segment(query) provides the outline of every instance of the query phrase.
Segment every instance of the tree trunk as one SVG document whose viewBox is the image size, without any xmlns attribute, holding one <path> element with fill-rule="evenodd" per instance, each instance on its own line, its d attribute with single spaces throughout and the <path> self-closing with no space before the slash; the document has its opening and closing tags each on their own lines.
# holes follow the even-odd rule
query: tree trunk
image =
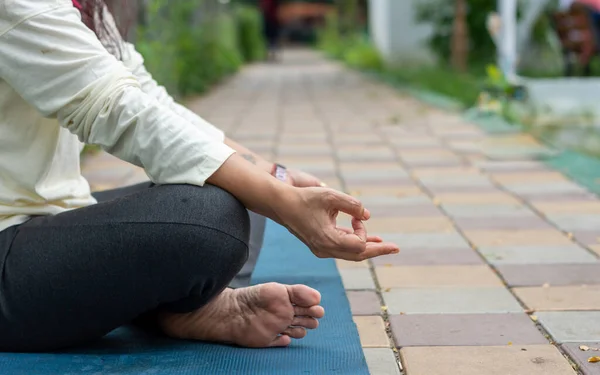
<svg viewBox="0 0 600 375">
<path fill-rule="evenodd" d="M 468 65 L 468 55 L 469 39 L 467 21 L 467 7 L 466 0 L 455 0 L 455 12 L 453 26 L 451 53 L 451 63 L 453 68 L 461 72 L 466 72 Z"/>
</svg>

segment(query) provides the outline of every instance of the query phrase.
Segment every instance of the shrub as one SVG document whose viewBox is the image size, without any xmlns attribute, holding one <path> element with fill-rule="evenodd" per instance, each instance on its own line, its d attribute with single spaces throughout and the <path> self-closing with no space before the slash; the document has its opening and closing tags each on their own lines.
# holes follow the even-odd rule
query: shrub
<svg viewBox="0 0 600 375">
<path fill-rule="evenodd" d="M 242 5 L 237 7 L 235 13 L 236 17 L 239 49 L 244 60 L 248 62 L 258 61 L 264 59 L 266 55 L 266 45 L 262 32 L 263 26 L 261 14 L 256 8 Z"/>
<path fill-rule="evenodd" d="M 262 25 L 259 12 L 251 6 L 230 7 L 228 12 L 208 9 L 219 9 L 214 0 L 190 0 L 184 1 L 150 0 L 147 5 L 147 24 L 138 29 L 137 48 L 145 58 L 147 67 L 157 81 L 175 95 L 183 95 L 202 92 L 226 76 L 235 72 L 244 61 L 253 61 L 261 59 L 265 52 L 265 44 L 262 38 Z"/>
<path fill-rule="evenodd" d="M 350 66 L 354 68 L 368 70 L 374 70 L 378 71 L 383 69 L 384 65 L 380 54 L 376 47 L 371 43 L 369 39 L 361 36 L 356 36 L 351 38 L 354 42 L 347 43 L 349 46 L 344 53 L 343 56 L 344 61 Z"/>
<path fill-rule="evenodd" d="M 327 14 L 325 25 L 322 30 L 319 31 L 318 36 L 318 41 L 317 46 L 332 58 L 340 58 L 343 56 L 346 46 L 339 29 L 339 18 L 336 13 Z"/>
</svg>

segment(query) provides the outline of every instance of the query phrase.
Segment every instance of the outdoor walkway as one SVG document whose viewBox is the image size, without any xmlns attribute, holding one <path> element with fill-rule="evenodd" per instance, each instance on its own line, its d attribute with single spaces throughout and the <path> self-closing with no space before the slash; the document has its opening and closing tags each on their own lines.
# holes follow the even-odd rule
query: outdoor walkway
<svg viewBox="0 0 600 375">
<path fill-rule="evenodd" d="M 434 109 L 306 51 L 287 52 L 284 64 L 250 67 L 210 95 L 189 103 L 191 108 L 252 149 L 289 166 L 300 168 L 318 175 L 331 186 L 360 197 L 374 217 L 367 223 L 368 230 L 400 245 L 402 253 L 359 264 L 338 263 L 372 373 L 376 375 L 399 374 L 398 358 L 407 375 L 575 375 L 575 365 L 585 374 L 600 374 L 600 363 L 587 363 L 588 358 L 600 352 L 579 350 L 580 344 L 600 348 L 600 201 L 573 182 L 529 157 L 547 150 L 527 135 L 489 136 L 457 115 Z M 102 154 L 84 162 L 87 176 L 96 190 L 134 183 L 145 178 L 143 172 Z"/>
</svg>

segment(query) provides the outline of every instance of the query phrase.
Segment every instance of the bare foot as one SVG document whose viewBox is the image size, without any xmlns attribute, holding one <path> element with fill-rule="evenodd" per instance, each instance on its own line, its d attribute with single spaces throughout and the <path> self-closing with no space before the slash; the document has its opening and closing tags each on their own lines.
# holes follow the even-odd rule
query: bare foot
<svg viewBox="0 0 600 375">
<path fill-rule="evenodd" d="M 227 289 L 207 305 L 199 310 L 185 314 L 163 314 L 160 318 L 160 323 L 165 333 L 176 338 L 228 343 L 248 347 L 268 347 L 289 345 L 292 338 L 300 339 L 306 335 L 306 329 L 314 329 L 318 327 L 318 318 L 324 317 L 324 309 L 319 305 L 321 297 L 318 291 L 303 285 L 286 285 L 275 283 L 269 283 L 240 289 Z"/>
</svg>

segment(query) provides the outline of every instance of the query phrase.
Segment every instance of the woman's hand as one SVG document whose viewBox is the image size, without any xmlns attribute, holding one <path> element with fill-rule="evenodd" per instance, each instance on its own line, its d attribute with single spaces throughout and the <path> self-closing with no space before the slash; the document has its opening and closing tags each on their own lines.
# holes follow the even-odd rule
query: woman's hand
<svg viewBox="0 0 600 375">
<path fill-rule="evenodd" d="M 320 258 L 335 258 L 355 261 L 359 261 L 383 255 L 397 253 L 399 250 L 397 245 L 390 243 L 383 243 L 381 238 L 367 235 L 365 226 L 362 221 L 369 219 L 370 214 L 359 201 L 350 196 L 331 189 L 321 188 L 305 188 L 303 189 L 295 189 L 294 195 L 289 195 L 283 209 L 278 215 L 289 230 L 310 248 L 315 255 Z M 336 219 L 339 212 L 343 212 L 352 216 L 352 229 L 336 227 Z"/>
<path fill-rule="evenodd" d="M 322 258 L 336 258 L 357 261 L 398 252 L 398 247 L 390 243 L 382 243 L 378 237 L 368 237 L 362 221 L 369 219 L 370 214 L 357 199 L 332 189 L 311 187 L 305 188 L 297 188 L 276 179 L 234 153 L 207 181 L 228 191 L 238 199 L 249 209 L 273 220 L 284 226 L 309 247 L 316 256 Z M 343 212 L 353 217 L 351 229 L 337 228 L 336 219 L 339 212 Z"/>
</svg>

